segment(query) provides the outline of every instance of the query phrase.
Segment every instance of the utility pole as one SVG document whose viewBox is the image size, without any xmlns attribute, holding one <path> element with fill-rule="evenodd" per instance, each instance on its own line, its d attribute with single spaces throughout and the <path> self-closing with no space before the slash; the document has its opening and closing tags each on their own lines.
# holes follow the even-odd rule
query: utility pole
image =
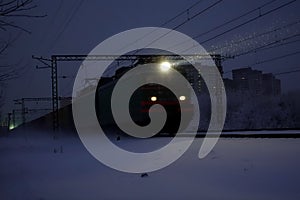
<svg viewBox="0 0 300 200">
<path fill-rule="evenodd" d="M 16 117 L 15 119 L 16 112 L 15 111 L 17 110 L 13 110 L 12 113 L 12 119 L 13 127 L 15 127 L 16 123 Z"/>
<path fill-rule="evenodd" d="M 18 127 L 17 126 L 17 124 L 16 115 L 22 113 L 22 109 L 13 109 L 12 112 L 12 123 L 14 128 Z"/>
<path fill-rule="evenodd" d="M 25 110 L 25 103 L 23 97 L 22 99 L 14 100 L 15 102 L 15 104 L 21 105 L 21 112 L 22 120 L 22 124 L 25 124 L 26 123 Z M 13 111 L 14 113 L 14 110 Z"/>
<path fill-rule="evenodd" d="M 51 70 L 52 88 L 52 103 L 53 121 L 53 126 L 54 130 L 57 130 L 59 126 L 59 119 L 58 108 L 59 110 L 58 103 L 59 99 L 58 98 L 58 87 L 57 70 L 57 60 L 55 56 L 52 56 L 51 59 Z"/>
<path fill-rule="evenodd" d="M 8 131 L 12 130 L 11 129 L 11 121 L 12 121 L 11 117 L 12 113 L 8 113 Z"/>
</svg>

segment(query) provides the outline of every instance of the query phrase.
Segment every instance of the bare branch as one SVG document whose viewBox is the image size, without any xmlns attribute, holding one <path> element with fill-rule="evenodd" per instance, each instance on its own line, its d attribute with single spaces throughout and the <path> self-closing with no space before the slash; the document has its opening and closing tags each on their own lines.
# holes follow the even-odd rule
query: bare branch
<svg viewBox="0 0 300 200">
<path fill-rule="evenodd" d="M 12 0 L 12 1 L 5 3 L 0 4 L 0 7 L 6 6 L 11 4 L 15 2 L 15 0 Z"/>
<path fill-rule="evenodd" d="M 30 34 L 31 32 L 20 25 L 16 24 L 11 20 L 14 18 L 42 18 L 48 15 L 42 15 L 32 14 L 28 12 L 38 7 L 33 2 L 33 0 L 5 0 L 7 1 L 0 0 L 0 31 L 6 31 L 10 28 L 18 29 L 22 31 Z M 25 67 L 23 65 L 21 68 L 19 67 L 20 63 L 12 65 L 0 65 L 0 85 L 9 80 L 17 78 L 19 74 L 20 74 L 24 71 Z M 0 56 L 3 56 L 12 43 L 14 43 L 18 36 L 14 39 L 9 37 L 8 39 L 0 38 L 1 42 L 0 43 Z M 1 102 L 1 96 L 0 99 Z"/>
<path fill-rule="evenodd" d="M 7 29 L 6 29 L 2 26 L 0 26 L 0 29 L 4 30 L 2 31 L 7 31 Z"/>
<path fill-rule="evenodd" d="M 34 15 L 20 14 L 7 14 L 9 15 L 5 15 L 5 17 L 22 17 L 37 18 L 42 18 L 48 16 L 46 15 Z"/>
<path fill-rule="evenodd" d="M 19 29 L 29 34 L 31 34 L 31 32 L 20 26 L 16 25 L 15 25 L 11 22 L 6 22 L 2 20 L 0 20 L 0 24 L 1 22 L 0 26 L 4 27 L 2 26 L 8 26 Z"/>
<path fill-rule="evenodd" d="M 26 8 L 20 8 L 14 12 L 24 11 L 31 10 L 37 7 L 37 5 L 33 5 L 33 6 Z"/>
<path fill-rule="evenodd" d="M 7 14 L 14 12 L 19 9 L 25 7 L 31 3 L 32 3 L 32 0 L 27 0 L 23 2 L 20 5 L 18 0 L 14 0 L 16 1 L 13 3 L 17 3 L 15 5 L 11 5 L 11 6 L 3 10 L 0 14 L 0 16 L 5 16 Z"/>
<path fill-rule="evenodd" d="M 8 48 L 9 44 L 7 42 L 0 50 L 0 54 L 1 54 Z"/>
<path fill-rule="evenodd" d="M 0 83 L 3 82 L 4 82 L 18 78 L 20 76 L 14 75 L 12 76 L 8 76 L 4 78 L 0 78 Z"/>
<path fill-rule="evenodd" d="M 19 0 L 15 0 L 11 2 L 10 1 L 9 7 L 5 8 L 5 6 L 0 6 L 1 10 L 0 12 L 0 16 L 5 17 L 22 17 L 39 18 L 46 17 L 46 15 L 39 15 L 21 14 L 15 14 L 16 12 L 25 11 L 31 10 L 37 7 L 36 5 L 30 5 L 34 2 L 31 0 L 21 1 L 21 4 L 19 4 Z"/>
<path fill-rule="evenodd" d="M 6 68 L 11 68 L 15 66 L 15 64 L 8 64 L 6 65 L 0 65 L 0 70 L 4 69 L 7 70 Z"/>
</svg>

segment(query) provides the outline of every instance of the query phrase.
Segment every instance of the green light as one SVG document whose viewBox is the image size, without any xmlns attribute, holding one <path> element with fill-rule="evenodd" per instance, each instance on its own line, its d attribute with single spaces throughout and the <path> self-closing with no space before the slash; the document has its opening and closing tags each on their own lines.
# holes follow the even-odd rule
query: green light
<svg viewBox="0 0 300 200">
<path fill-rule="evenodd" d="M 13 124 L 9 125 L 9 130 L 11 130 L 15 128 Z"/>
</svg>

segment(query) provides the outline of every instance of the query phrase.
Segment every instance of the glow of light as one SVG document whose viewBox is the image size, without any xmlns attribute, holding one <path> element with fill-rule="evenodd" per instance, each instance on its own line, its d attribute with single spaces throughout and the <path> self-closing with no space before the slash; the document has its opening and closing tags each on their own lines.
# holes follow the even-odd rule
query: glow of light
<svg viewBox="0 0 300 200">
<path fill-rule="evenodd" d="M 157 101 L 157 97 L 156 96 L 152 96 L 151 99 L 151 101 L 154 101 L 152 102 Z"/>
<path fill-rule="evenodd" d="M 160 65 L 160 67 L 161 71 L 166 72 L 171 68 L 171 63 L 164 61 L 166 62 L 162 62 Z"/>
<path fill-rule="evenodd" d="M 15 128 L 13 124 L 9 125 L 9 130 L 11 130 Z"/>
<path fill-rule="evenodd" d="M 184 96 L 180 96 L 179 99 L 181 101 L 183 101 L 187 98 Z"/>
</svg>

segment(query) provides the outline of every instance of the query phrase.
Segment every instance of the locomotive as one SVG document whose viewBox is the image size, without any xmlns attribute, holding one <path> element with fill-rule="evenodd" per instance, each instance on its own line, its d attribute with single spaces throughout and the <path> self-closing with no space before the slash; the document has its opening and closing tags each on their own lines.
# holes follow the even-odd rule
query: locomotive
<svg viewBox="0 0 300 200">
<path fill-rule="evenodd" d="M 190 97 L 192 92 L 186 87 L 178 97 L 169 89 L 162 85 L 154 83 L 150 83 L 141 86 L 136 90 L 134 92 L 130 98 L 129 105 L 129 110 L 131 118 L 138 126 L 147 126 L 151 121 L 149 115 L 149 109 L 156 104 L 163 106 L 167 114 L 166 122 L 161 130 L 158 134 L 168 134 L 173 135 L 180 131 L 179 128 L 181 121 L 181 112 L 187 112 L 190 119 L 192 119 L 193 113 L 193 106 Z M 123 75 L 135 66 L 131 66 L 129 67 L 123 67 L 116 70 L 115 75 L 111 77 L 102 77 L 98 83 L 95 99 L 96 112 L 99 123 L 103 129 L 116 129 L 120 130 L 113 117 L 111 109 L 111 99 L 113 90 L 118 81 Z M 162 74 L 165 73 L 166 78 L 174 82 L 173 78 L 168 76 L 168 71 L 172 65 L 169 62 L 155 63 L 152 67 L 159 67 Z M 174 69 L 181 73 L 185 78 L 186 73 L 183 67 L 174 67 Z M 183 128 L 188 127 L 188 121 L 187 124 L 183 124 Z M 181 101 L 182 109 L 180 106 L 179 101 Z M 161 112 L 159 111 L 154 111 L 155 112 Z"/>
</svg>

